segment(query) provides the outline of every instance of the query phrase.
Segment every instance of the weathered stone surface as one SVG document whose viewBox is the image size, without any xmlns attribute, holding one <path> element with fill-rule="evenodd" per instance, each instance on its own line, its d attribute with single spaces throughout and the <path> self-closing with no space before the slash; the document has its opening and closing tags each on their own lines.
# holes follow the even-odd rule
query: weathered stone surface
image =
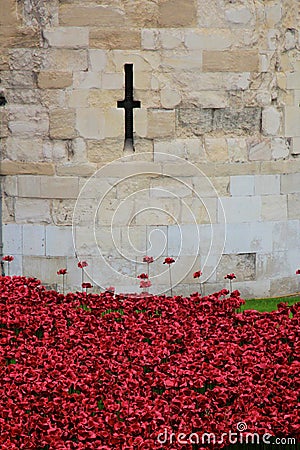
<svg viewBox="0 0 300 450">
<path fill-rule="evenodd" d="M 208 160 L 214 162 L 228 162 L 228 148 L 227 143 L 225 138 L 205 138 L 205 150 L 208 157 Z"/>
<path fill-rule="evenodd" d="M 239 162 L 244 162 L 248 160 L 248 156 L 246 140 L 245 138 L 227 138 L 228 151 L 229 161 L 238 163 Z"/>
<path fill-rule="evenodd" d="M 289 156 L 290 145 L 288 139 L 280 138 L 276 138 L 272 139 L 271 144 L 272 158 L 276 160 L 286 158 Z"/>
<path fill-rule="evenodd" d="M 267 140 L 260 142 L 253 140 L 252 139 L 249 143 L 249 160 L 252 161 L 257 161 L 270 160 L 271 158 L 271 149 L 270 142 L 271 141 Z"/>
<path fill-rule="evenodd" d="M 259 62 L 258 53 L 255 51 L 203 51 L 203 72 L 253 72 L 258 70 Z"/>
<path fill-rule="evenodd" d="M 220 262 L 217 268 L 217 280 L 224 282 L 224 277 L 226 274 L 234 272 L 236 276 L 238 281 L 254 280 L 256 275 L 256 253 L 240 253 L 242 254 L 230 255 L 222 255 Z M 233 280 L 233 287 L 235 283 Z"/>
<path fill-rule="evenodd" d="M 84 26 L 99 27 L 118 28 L 124 24 L 124 14 L 119 9 L 112 7 L 97 5 L 90 5 L 84 6 L 80 5 L 66 4 L 60 6 L 59 13 L 59 20 L 61 25 L 68 26 Z"/>
<path fill-rule="evenodd" d="M 40 36 L 38 30 L 30 28 L 24 27 L 20 27 L 16 28 L 12 26 L 0 26 L 0 42 L 1 48 L 27 48 L 38 47 L 40 42 Z"/>
<path fill-rule="evenodd" d="M 288 194 L 288 218 L 291 219 L 299 219 L 300 215 L 300 194 L 296 193 L 298 194 Z"/>
<path fill-rule="evenodd" d="M 213 127 L 213 109 L 188 108 L 180 108 L 178 111 L 178 126 L 182 129 L 190 130 L 193 134 L 197 135 L 201 135 L 207 132 L 212 131 Z"/>
<path fill-rule="evenodd" d="M 107 55 L 105 50 L 97 49 L 89 49 L 89 59 L 91 71 L 97 72 L 102 71 L 105 69 L 107 61 Z"/>
<path fill-rule="evenodd" d="M 102 140 L 88 140 L 87 147 L 87 152 L 89 162 L 98 163 L 109 162 L 122 157 L 123 153 L 124 139 L 104 139 Z"/>
<path fill-rule="evenodd" d="M 65 88 L 72 85 L 73 80 L 72 73 L 68 72 L 49 72 L 43 71 L 38 74 L 38 86 L 42 89 L 60 89 Z"/>
<path fill-rule="evenodd" d="M 51 223 L 50 210 L 50 200 L 35 199 L 19 198 L 17 200 L 16 198 L 15 217 L 17 223 Z"/>
<path fill-rule="evenodd" d="M 75 200 L 62 200 L 54 199 L 52 202 L 51 216 L 52 220 L 55 225 L 72 225 L 73 214 L 75 206 Z"/>
<path fill-rule="evenodd" d="M 277 135 L 279 132 L 281 127 L 281 123 L 282 115 L 281 111 L 273 107 L 266 107 L 268 108 L 263 108 L 262 113 L 262 130 L 265 135 Z"/>
<path fill-rule="evenodd" d="M 183 3 L 182 1 L 178 0 L 164 0 L 159 2 L 159 6 L 158 27 L 190 27 L 196 24 L 196 17 L 197 13 L 196 6 L 196 2 L 193 0 L 187 0 Z"/>
<path fill-rule="evenodd" d="M 243 6 L 238 6 L 227 9 L 225 12 L 225 16 L 229 23 L 233 24 L 234 25 L 240 25 L 244 26 L 248 24 L 252 18 L 253 17 L 251 12 L 247 7 Z"/>
<path fill-rule="evenodd" d="M 91 176 L 96 172 L 97 168 L 96 164 L 88 163 L 77 163 L 73 164 L 71 163 L 72 164 L 58 165 L 57 164 L 56 170 L 56 174 L 59 176 L 79 176 L 86 177 Z"/>
<path fill-rule="evenodd" d="M 234 42 L 234 35 L 230 30 L 226 29 L 219 29 L 209 28 L 207 29 L 195 29 L 186 31 L 184 41 L 186 47 L 190 50 L 223 50 L 229 48 Z"/>
<path fill-rule="evenodd" d="M 91 48 L 102 49 L 107 49 L 105 50 L 114 49 L 126 50 L 128 49 L 132 50 L 141 48 L 141 31 L 133 29 L 102 30 L 96 29 L 91 29 L 90 34 L 89 43 Z"/>
<path fill-rule="evenodd" d="M 25 175 L 19 175 L 18 178 L 18 193 L 19 197 L 39 198 L 41 195 L 41 177 L 39 176 Z"/>
<path fill-rule="evenodd" d="M 48 134 L 49 124 L 49 120 L 47 112 L 44 108 L 38 107 L 34 105 L 18 106 L 20 105 L 14 106 L 11 105 L 10 108 L 8 125 L 10 130 L 14 135 L 28 138 L 32 138 L 33 134 L 35 137 L 40 136 L 44 136 Z"/>
<path fill-rule="evenodd" d="M 179 92 L 176 90 L 168 88 L 165 88 L 161 90 L 161 103 L 164 108 L 173 108 L 179 104 L 181 100 L 181 96 Z"/>
<path fill-rule="evenodd" d="M 45 226 L 46 238 L 46 256 L 74 256 L 75 252 L 74 243 L 73 245 L 72 227 L 52 226 Z"/>
<path fill-rule="evenodd" d="M 229 223 L 233 223 L 248 222 L 259 221 L 261 216 L 261 198 L 257 196 L 238 196 L 240 197 L 221 198 L 221 200 L 225 213 L 226 218 Z M 221 218 L 223 211 L 219 203 L 219 218 Z"/>
<path fill-rule="evenodd" d="M 232 196 L 250 196 L 254 195 L 254 176 L 252 175 L 244 175 L 242 176 L 234 176 L 230 177 L 230 192 Z"/>
<path fill-rule="evenodd" d="M 79 193 L 79 183 L 78 178 L 74 177 L 40 177 L 40 198 L 56 198 L 61 199 L 68 198 L 72 199 L 73 198 L 77 198 Z"/>
<path fill-rule="evenodd" d="M 282 174 L 281 177 L 281 193 L 285 194 L 290 193 L 300 192 L 300 173 L 293 173 L 288 174 Z"/>
<path fill-rule="evenodd" d="M 32 162 L 31 163 L 6 160 L 1 161 L 1 175 L 16 175 L 20 174 L 43 175 L 54 175 L 54 166 L 52 163 Z"/>
<path fill-rule="evenodd" d="M 235 132 L 238 130 L 246 134 L 252 134 L 260 131 L 261 113 L 261 109 L 256 107 L 247 107 L 242 109 L 238 110 L 232 108 L 216 109 L 213 116 L 213 128 L 216 130 L 222 130 L 225 132 Z"/>
<path fill-rule="evenodd" d="M 125 0 L 121 3 L 123 3 L 126 16 L 126 23 L 130 24 L 133 27 L 137 27 L 150 28 L 157 27 L 158 17 L 158 2 L 154 2 L 151 0 L 136 0 L 133 2 L 130 0 Z"/>
<path fill-rule="evenodd" d="M 50 111 L 50 137 L 53 139 L 71 139 L 76 137 L 75 122 L 75 111 L 68 109 L 58 109 Z"/>
<path fill-rule="evenodd" d="M 262 197 L 262 220 L 268 221 L 269 220 L 282 220 L 287 218 L 287 195 L 269 195 Z"/>
<path fill-rule="evenodd" d="M 164 137 L 173 136 L 175 132 L 175 111 L 160 110 L 154 111 L 156 110 L 148 111 L 148 112 L 148 116 L 147 137 L 150 138 L 157 138 Z"/>
<path fill-rule="evenodd" d="M 255 195 L 261 195 L 280 194 L 280 175 L 255 175 L 254 180 L 255 178 Z"/>
<path fill-rule="evenodd" d="M 50 47 L 69 48 L 74 48 L 74 49 L 87 47 L 89 42 L 89 30 L 85 28 L 75 27 L 56 27 L 56 28 L 43 31 L 43 35 Z"/>
<path fill-rule="evenodd" d="M 299 106 L 287 106 L 285 109 L 285 136 L 289 137 L 290 136 L 300 136 L 300 129 L 299 125 L 300 119 L 300 110 Z"/>
<path fill-rule="evenodd" d="M 50 48 L 47 52 L 47 58 L 45 58 L 41 66 L 41 70 L 54 71 L 60 71 L 67 72 L 72 71 L 76 72 L 88 70 L 88 66 L 87 49 L 76 49 L 54 48 Z"/>
<path fill-rule="evenodd" d="M 102 139 L 106 136 L 104 134 L 105 120 L 104 113 L 102 109 L 98 108 L 78 108 L 76 112 L 76 128 L 80 136 L 84 138 L 93 139 Z"/>
</svg>

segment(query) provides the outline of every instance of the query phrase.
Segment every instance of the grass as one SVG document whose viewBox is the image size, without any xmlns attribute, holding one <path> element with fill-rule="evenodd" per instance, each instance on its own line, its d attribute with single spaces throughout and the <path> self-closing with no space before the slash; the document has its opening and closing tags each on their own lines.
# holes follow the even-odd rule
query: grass
<svg viewBox="0 0 300 450">
<path fill-rule="evenodd" d="M 246 300 L 246 302 L 244 306 L 243 304 L 241 310 L 256 310 L 260 312 L 269 312 L 273 311 L 277 309 L 277 305 L 282 302 L 287 302 L 289 306 L 290 306 L 300 301 L 300 295 L 296 296 L 292 296 L 271 298 L 251 299 Z"/>
</svg>

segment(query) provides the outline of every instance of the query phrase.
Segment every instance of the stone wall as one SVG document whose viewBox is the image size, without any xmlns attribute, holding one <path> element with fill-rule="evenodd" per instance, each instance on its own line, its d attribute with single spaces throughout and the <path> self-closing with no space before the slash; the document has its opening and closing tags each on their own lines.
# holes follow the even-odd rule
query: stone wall
<svg viewBox="0 0 300 450">
<path fill-rule="evenodd" d="M 146 269 L 140 262 L 146 252 L 158 258 L 152 267 L 153 292 L 162 292 L 168 287 L 169 275 L 162 263 L 164 255 L 176 257 L 177 261 L 172 270 L 176 293 L 187 293 L 196 290 L 192 272 L 203 267 L 207 293 L 224 286 L 223 276 L 232 271 L 237 274 L 236 287 L 246 296 L 278 295 L 298 290 L 298 281 L 294 274 L 300 263 L 300 36 L 299 31 L 300 9 L 298 0 L 227 0 L 114 0 L 110 1 L 48 0 L 0 0 L 1 80 L 0 89 L 7 103 L 0 108 L 1 164 L 3 194 L 4 252 L 15 256 L 11 269 L 13 273 L 40 277 L 47 285 L 59 282 L 56 272 L 61 267 L 68 267 L 68 287 L 74 289 L 80 286 L 80 274 L 75 257 L 89 261 L 88 274 L 97 286 L 115 285 L 118 290 L 139 290 L 135 276 Z M 141 108 L 134 111 L 134 131 L 135 153 L 124 152 L 124 110 L 117 108 L 117 101 L 124 99 L 124 66 L 128 62 L 134 66 L 134 98 L 141 101 Z"/>
</svg>

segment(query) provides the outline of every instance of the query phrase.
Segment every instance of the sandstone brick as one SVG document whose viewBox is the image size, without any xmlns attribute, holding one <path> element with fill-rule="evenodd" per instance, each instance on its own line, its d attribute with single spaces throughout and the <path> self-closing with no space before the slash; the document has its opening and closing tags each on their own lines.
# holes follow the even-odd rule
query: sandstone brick
<svg viewBox="0 0 300 450">
<path fill-rule="evenodd" d="M 90 62 L 91 70 L 97 72 L 105 70 L 106 65 L 107 61 L 107 55 L 105 50 L 97 49 L 89 49 L 89 58 Z"/>
<path fill-rule="evenodd" d="M 96 172 L 97 168 L 98 167 L 94 164 L 90 163 L 79 163 L 75 164 L 71 164 L 59 165 L 56 168 L 56 174 L 59 176 L 72 176 L 87 177 L 91 176 Z"/>
<path fill-rule="evenodd" d="M 16 201 L 15 217 L 17 223 L 51 223 L 50 210 L 50 200 L 35 199 L 19 198 Z"/>
<path fill-rule="evenodd" d="M 44 89 L 62 89 L 71 86 L 73 81 L 72 73 L 68 72 L 49 72 L 43 71 L 38 74 L 38 78 L 37 79 L 39 88 Z"/>
<path fill-rule="evenodd" d="M 88 5 L 86 6 L 69 4 L 65 4 L 60 6 L 59 13 L 59 21 L 61 25 L 68 26 L 88 26 L 95 27 L 118 28 L 124 24 L 124 14 L 118 9 L 113 7 Z"/>
<path fill-rule="evenodd" d="M 41 191 L 40 198 L 56 198 L 60 199 L 68 198 L 72 199 L 73 198 L 77 198 L 79 193 L 79 187 L 78 178 L 74 177 L 41 177 L 41 188 L 40 186 Z"/>
<path fill-rule="evenodd" d="M 78 108 L 76 112 L 76 127 L 79 134 L 81 136 L 84 138 L 95 139 L 102 139 L 106 136 L 104 135 L 105 123 L 105 119 L 103 110 L 99 108 Z"/>
<path fill-rule="evenodd" d="M 129 0 L 125 0 L 123 3 L 126 16 L 126 23 L 130 24 L 133 27 L 152 28 L 157 27 L 158 15 L 158 2 L 154 2 L 151 0 L 136 0 L 133 2 Z"/>
<path fill-rule="evenodd" d="M 0 45 L 2 49 L 9 48 L 28 48 L 38 47 L 40 43 L 40 38 L 39 31 L 36 29 L 24 27 L 4 26 L 0 26 Z"/>
<path fill-rule="evenodd" d="M 14 106 L 10 105 L 9 122 L 9 129 L 14 135 L 28 138 L 32 138 L 33 134 L 36 137 L 41 136 L 43 137 L 48 134 L 49 124 L 49 120 L 47 112 L 44 108 L 34 106 L 30 105 L 19 106 Z"/>
<path fill-rule="evenodd" d="M 173 136 L 175 132 L 175 111 L 159 110 L 156 111 L 154 110 L 148 112 L 148 117 L 147 138 L 155 138 Z"/>
<path fill-rule="evenodd" d="M 17 9 L 16 4 L 14 0 L 8 0 L 4 3 L 0 3 L 0 25 L 1 27 L 6 26 L 16 26 L 20 23 L 20 19 L 17 14 Z"/>
<path fill-rule="evenodd" d="M 203 72 L 253 72 L 258 71 L 259 62 L 258 53 L 255 51 L 209 51 L 203 50 Z"/>
<path fill-rule="evenodd" d="M 90 34 L 89 42 L 90 48 L 104 49 L 106 50 L 113 49 L 126 50 L 141 49 L 141 34 L 139 30 L 133 29 L 120 29 L 113 30 L 99 29 L 91 29 Z"/>
<path fill-rule="evenodd" d="M 75 49 L 80 48 L 84 48 L 88 46 L 89 42 L 89 33 L 88 29 L 84 28 L 76 27 L 57 27 L 53 29 L 44 30 L 43 35 L 50 47 L 71 48 Z"/>
<path fill-rule="evenodd" d="M 88 54 L 86 49 L 75 49 L 55 48 L 51 48 L 47 50 L 47 58 L 45 58 L 43 63 L 41 66 L 41 70 L 52 71 L 75 72 L 88 70 Z"/>
<path fill-rule="evenodd" d="M 159 6 L 158 27 L 190 27 L 196 25 L 196 19 L 197 15 L 196 2 L 193 0 L 187 0 L 183 2 L 179 0 L 164 0 L 159 2 Z"/>
<path fill-rule="evenodd" d="M 87 140 L 87 150 L 88 160 L 93 163 L 103 163 L 110 162 L 122 157 L 123 153 L 124 139 L 105 139 L 101 140 Z"/>
<path fill-rule="evenodd" d="M 228 162 L 228 150 L 227 143 L 225 138 L 205 138 L 205 150 L 208 157 L 208 160 L 214 162 Z"/>
<path fill-rule="evenodd" d="M 208 132 L 212 131 L 213 127 L 213 113 L 212 109 L 186 108 L 180 108 L 178 111 L 178 123 L 179 127 L 185 130 L 190 130 L 193 134 L 197 135 L 201 135 Z"/>
<path fill-rule="evenodd" d="M 3 160 L 1 163 L 1 175 L 16 175 L 20 174 L 41 175 L 54 175 L 54 166 L 52 163 L 34 162 L 30 163 L 17 161 Z"/>
<path fill-rule="evenodd" d="M 262 220 L 268 221 L 269 220 L 287 220 L 287 195 L 269 195 L 262 197 L 262 204 L 261 208 Z"/>
<path fill-rule="evenodd" d="M 50 112 L 50 137 L 53 139 L 71 139 L 76 137 L 75 122 L 75 111 L 70 109 L 56 109 L 51 111 Z"/>
</svg>

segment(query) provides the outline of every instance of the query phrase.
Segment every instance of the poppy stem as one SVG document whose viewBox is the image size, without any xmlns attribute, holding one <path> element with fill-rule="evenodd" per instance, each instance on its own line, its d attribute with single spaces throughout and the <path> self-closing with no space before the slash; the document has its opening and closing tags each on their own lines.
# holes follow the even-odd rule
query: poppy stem
<svg viewBox="0 0 300 450">
<path fill-rule="evenodd" d="M 169 273 L 170 287 L 170 291 L 172 297 L 173 295 L 172 289 L 172 285 L 171 270 L 171 266 L 169 263 Z"/>
<path fill-rule="evenodd" d="M 10 263 L 8 260 L 8 276 L 10 276 Z"/>
<path fill-rule="evenodd" d="M 200 284 L 200 294 L 202 298 L 203 296 L 203 289 L 201 281 L 199 284 Z"/>
<path fill-rule="evenodd" d="M 81 271 L 82 269 L 81 283 L 82 288 L 82 292 L 83 292 L 83 288 L 84 289 L 82 285 L 83 285 L 84 279 L 84 270 L 82 267 Z"/>
<path fill-rule="evenodd" d="M 65 274 L 63 274 L 63 295 L 65 295 Z"/>
<path fill-rule="evenodd" d="M 230 286 L 230 292 L 232 292 L 232 280 L 231 279 L 229 280 Z"/>
</svg>

